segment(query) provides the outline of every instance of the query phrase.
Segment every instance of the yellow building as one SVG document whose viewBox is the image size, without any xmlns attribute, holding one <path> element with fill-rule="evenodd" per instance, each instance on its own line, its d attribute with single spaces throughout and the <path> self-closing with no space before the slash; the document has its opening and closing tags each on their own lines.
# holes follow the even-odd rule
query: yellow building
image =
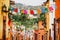
<svg viewBox="0 0 60 40">
<path fill-rule="evenodd" d="M 8 11 L 9 4 L 9 0 L 0 0 L 0 39 L 3 39 L 3 29 L 4 27 L 6 29 L 6 34 L 6 38 L 8 38 L 8 12 L 4 13 L 6 12 L 2 12 L 2 6 L 5 5 L 6 5 Z M 6 28 L 5 27 L 5 26 L 3 27 L 4 23 L 3 25 L 3 17 L 6 17 L 6 24 Z"/>
</svg>

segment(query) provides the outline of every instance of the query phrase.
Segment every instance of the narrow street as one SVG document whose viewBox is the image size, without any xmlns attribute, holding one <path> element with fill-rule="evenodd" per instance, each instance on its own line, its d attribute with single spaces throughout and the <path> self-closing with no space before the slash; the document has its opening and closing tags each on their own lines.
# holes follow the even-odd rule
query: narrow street
<svg viewBox="0 0 60 40">
<path fill-rule="evenodd" d="M 32 0 L 34 1 L 30 0 L 25 1 L 27 0 L 0 0 L 0 40 L 60 40 L 60 31 L 59 33 L 60 29 L 59 31 L 60 27 L 60 17 L 59 12 L 60 14 L 60 10 L 59 7 L 60 9 L 60 4 L 59 0 L 43 0 L 45 1 L 41 0 Z"/>
</svg>

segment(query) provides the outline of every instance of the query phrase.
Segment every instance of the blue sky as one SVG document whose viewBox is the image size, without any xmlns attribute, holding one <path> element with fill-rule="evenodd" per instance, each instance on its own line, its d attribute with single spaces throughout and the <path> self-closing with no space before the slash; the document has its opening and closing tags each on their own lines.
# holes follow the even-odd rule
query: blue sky
<svg viewBox="0 0 60 40">
<path fill-rule="evenodd" d="M 45 0 L 13 0 L 17 3 L 21 3 L 27 5 L 37 6 L 43 4 L 43 2 L 47 1 Z"/>
</svg>

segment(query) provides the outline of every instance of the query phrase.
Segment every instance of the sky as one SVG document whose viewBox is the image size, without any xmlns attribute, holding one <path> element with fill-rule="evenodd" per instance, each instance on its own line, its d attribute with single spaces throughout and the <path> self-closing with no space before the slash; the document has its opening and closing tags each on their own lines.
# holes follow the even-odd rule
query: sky
<svg viewBox="0 0 60 40">
<path fill-rule="evenodd" d="M 21 3 L 26 5 L 37 6 L 43 4 L 43 2 L 47 1 L 45 0 L 12 0 L 16 2 L 14 3 Z"/>
</svg>

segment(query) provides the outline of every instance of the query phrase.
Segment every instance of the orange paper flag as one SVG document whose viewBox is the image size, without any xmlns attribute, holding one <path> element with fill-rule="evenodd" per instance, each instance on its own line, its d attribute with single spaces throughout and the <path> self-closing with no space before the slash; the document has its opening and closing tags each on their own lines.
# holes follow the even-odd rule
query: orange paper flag
<svg viewBox="0 0 60 40">
<path fill-rule="evenodd" d="M 23 10 L 22 8 L 21 13 L 24 13 L 24 9 Z"/>
<path fill-rule="evenodd" d="M 40 14 L 41 12 L 41 10 L 39 9 L 37 9 L 37 13 Z"/>
</svg>

